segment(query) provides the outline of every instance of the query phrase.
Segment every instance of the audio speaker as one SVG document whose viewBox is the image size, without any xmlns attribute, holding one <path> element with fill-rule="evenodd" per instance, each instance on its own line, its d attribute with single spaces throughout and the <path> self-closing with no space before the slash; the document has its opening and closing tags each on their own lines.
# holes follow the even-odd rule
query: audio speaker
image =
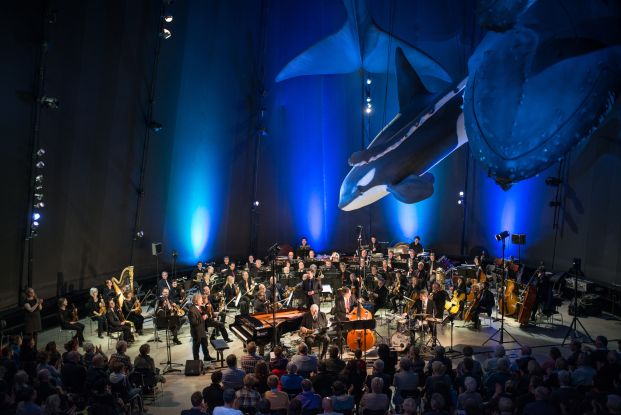
<svg viewBox="0 0 621 415">
<path fill-rule="evenodd" d="M 152 255 L 155 256 L 156 256 L 162 253 L 162 243 L 160 242 L 156 242 L 152 243 Z"/>
<path fill-rule="evenodd" d="M 203 372 L 203 361 L 201 360 L 186 360 L 185 371 L 184 369 L 185 376 L 198 376 L 202 374 Z"/>
</svg>

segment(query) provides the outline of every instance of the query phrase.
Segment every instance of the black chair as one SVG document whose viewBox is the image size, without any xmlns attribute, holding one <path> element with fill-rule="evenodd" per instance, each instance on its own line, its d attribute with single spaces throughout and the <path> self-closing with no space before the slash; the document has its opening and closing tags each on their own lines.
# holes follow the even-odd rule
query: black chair
<svg viewBox="0 0 621 415">
<path fill-rule="evenodd" d="M 132 397 L 129 396 L 128 391 L 129 387 L 128 383 L 124 382 L 118 382 L 116 383 L 111 383 L 111 392 L 114 397 L 123 401 L 124 405 L 124 410 L 126 414 L 132 415 L 134 414 L 139 415 L 142 413 L 141 408 L 143 407 L 142 402 L 142 396 L 138 394 Z"/>
<path fill-rule="evenodd" d="M 163 397 L 163 383 L 159 382 L 162 387 L 158 387 L 158 382 L 155 373 L 146 368 L 142 368 L 133 370 L 135 371 L 129 376 L 130 383 L 141 389 L 144 401 L 148 400 L 153 403 L 157 404 L 158 400 L 158 397 Z"/>
</svg>

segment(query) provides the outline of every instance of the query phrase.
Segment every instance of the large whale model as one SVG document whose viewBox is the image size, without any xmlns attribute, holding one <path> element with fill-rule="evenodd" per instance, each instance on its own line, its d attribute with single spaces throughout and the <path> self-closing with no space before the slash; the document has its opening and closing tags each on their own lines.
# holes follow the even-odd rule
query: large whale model
<svg viewBox="0 0 621 415">
<path fill-rule="evenodd" d="M 347 19 L 341 29 L 335 33 L 321 40 L 290 61 L 279 73 L 276 78 L 276 83 L 287 79 L 306 75 L 339 74 L 351 73 L 363 69 L 370 73 L 386 73 L 387 59 L 391 59 L 397 47 L 401 48 L 404 54 L 419 74 L 425 86 L 434 92 L 442 88 L 452 79 L 440 64 L 423 52 L 410 44 L 384 31 L 375 24 L 367 8 L 367 0 L 343 0 L 347 15 Z"/>
<path fill-rule="evenodd" d="M 462 96 L 466 81 L 450 86 L 440 93 L 431 93 L 424 86 L 419 76 L 409 63 L 401 49 L 396 50 L 396 66 L 400 111 L 392 121 L 376 136 L 367 149 L 351 155 L 349 161 L 352 169 L 343 181 L 340 191 L 339 208 L 346 211 L 355 210 L 370 204 L 389 194 L 406 203 L 413 203 L 426 199 L 433 194 L 434 176 L 428 171 L 434 166 L 467 141 L 463 122 L 462 107 Z"/>
</svg>

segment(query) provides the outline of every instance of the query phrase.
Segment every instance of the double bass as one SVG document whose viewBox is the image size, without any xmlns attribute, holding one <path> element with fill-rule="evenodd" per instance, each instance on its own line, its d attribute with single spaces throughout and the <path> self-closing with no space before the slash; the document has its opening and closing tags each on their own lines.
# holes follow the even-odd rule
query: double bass
<svg viewBox="0 0 621 415">
<path fill-rule="evenodd" d="M 516 292 L 516 281 L 511 279 L 506 279 L 506 287 L 503 298 L 499 298 L 499 308 L 502 310 L 504 307 L 504 315 L 509 316 L 513 315 L 517 309 L 517 304 L 519 300 L 518 294 Z"/>
<path fill-rule="evenodd" d="M 375 345 L 376 339 L 375 335 L 372 330 L 366 329 L 362 329 L 358 330 L 350 330 L 346 339 L 348 347 L 352 350 L 360 349 L 362 351 L 366 351 L 370 349 Z M 349 316 L 349 321 L 360 320 L 371 320 L 373 317 L 370 311 L 362 307 L 361 303 L 359 301 L 357 307 L 353 309 Z"/>
<path fill-rule="evenodd" d="M 537 288 L 533 285 L 529 285 L 526 289 L 522 306 L 518 315 L 518 322 L 522 328 L 528 325 L 529 321 L 532 311 L 537 299 Z"/>
</svg>

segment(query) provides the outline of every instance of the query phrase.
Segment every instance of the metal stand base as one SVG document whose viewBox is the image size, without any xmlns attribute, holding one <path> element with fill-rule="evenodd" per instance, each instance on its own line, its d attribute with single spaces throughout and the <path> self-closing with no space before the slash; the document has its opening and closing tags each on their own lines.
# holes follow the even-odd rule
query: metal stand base
<svg viewBox="0 0 621 415">
<path fill-rule="evenodd" d="M 564 346 L 571 333 L 572 339 L 581 338 L 587 338 L 593 344 L 593 340 L 588 332 L 579 319 L 575 313 L 573 319 L 563 340 L 562 345 Z M 583 334 L 578 331 L 578 324 L 582 328 Z M 574 309 L 574 313 L 578 312 Z"/>
<path fill-rule="evenodd" d="M 516 343 L 521 346 L 521 345 L 503 326 L 495 331 L 486 341 L 482 343 L 482 347 L 483 346 L 490 341 L 494 341 L 500 343 L 498 344 L 511 343 Z M 513 340 L 508 341 L 510 340 L 505 341 L 503 335 L 505 334 Z M 494 337 L 499 334 L 500 335 L 500 339 L 494 339 Z"/>
</svg>

